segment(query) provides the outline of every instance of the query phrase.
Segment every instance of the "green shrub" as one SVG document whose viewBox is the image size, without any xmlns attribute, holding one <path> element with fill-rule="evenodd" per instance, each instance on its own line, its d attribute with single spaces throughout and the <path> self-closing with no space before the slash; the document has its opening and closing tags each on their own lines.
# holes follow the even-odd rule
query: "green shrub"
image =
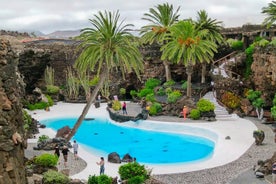
<svg viewBox="0 0 276 184">
<path fill-rule="evenodd" d="M 43 174 L 43 184 L 68 184 L 70 181 L 69 177 L 63 174 L 53 170 L 49 170 Z"/>
<path fill-rule="evenodd" d="M 133 177 L 129 179 L 128 179 L 127 183 L 130 184 L 143 184 L 145 180 L 143 176 L 135 176 Z"/>
<path fill-rule="evenodd" d="M 40 136 L 39 137 L 38 142 L 41 143 L 39 142 L 43 142 L 49 139 L 49 136 L 47 135 L 42 135 Z"/>
<path fill-rule="evenodd" d="M 24 129 L 27 130 L 28 130 L 32 123 L 32 119 L 31 115 L 29 115 L 27 111 L 23 109 L 23 113 L 24 125 Z"/>
<path fill-rule="evenodd" d="M 54 102 L 52 98 L 50 97 L 52 96 L 46 95 L 46 97 L 48 101 L 48 106 L 53 106 L 54 104 Z"/>
<path fill-rule="evenodd" d="M 269 41 L 265 39 L 261 39 L 261 40 L 257 42 L 257 45 L 261 47 L 264 47 L 268 45 L 269 43 Z"/>
<path fill-rule="evenodd" d="M 149 88 L 145 88 L 141 90 L 137 95 L 137 96 L 141 98 L 144 97 L 145 97 L 149 94 L 155 93 L 154 92 L 154 90 Z"/>
<path fill-rule="evenodd" d="M 168 103 L 175 103 L 179 98 L 180 100 L 180 98 L 182 95 L 180 91 L 178 90 L 174 90 L 174 91 L 168 94 L 168 98 L 167 99 Z"/>
<path fill-rule="evenodd" d="M 201 112 L 205 112 L 214 111 L 215 107 L 213 103 L 206 99 L 201 98 L 197 103 L 197 109 Z"/>
<path fill-rule="evenodd" d="M 157 101 L 156 100 L 155 97 L 153 93 L 149 94 L 146 96 L 146 101 L 153 102 Z"/>
<path fill-rule="evenodd" d="M 172 88 L 169 87 L 165 89 L 165 92 L 167 95 L 173 92 Z"/>
<path fill-rule="evenodd" d="M 58 94 L 60 89 L 58 86 L 50 85 L 46 85 L 46 93 L 51 95 L 54 94 Z"/>
<path fill-rule="evenodd" d="M 97 85 L 99 81 L 99 77 L 94 77 L 93 79 L 89 81 L 89 85 L 92 86 L 96 86 Z"/>
<path fill-rule="evenodd" d="M 175 83 L 175 81 L 171 80 L 168 81 L 163 84 L 164 88 L 165 87 L 173 86 Z"/>
<path fill-rule="evenodd" d="M 121 105 L 120 101 L 116 100 L 113 100 L 112 103 L 112 109 L 116 111 L 119 111 L 120 110 L 122 105 Z"/>
<path fill-rule="evenodd" d="M 276 95 L 275 93 L 273 100 L 273 105 L 271 109 L 271 115 L 275 120 L 276 118 Z"/>
<path fill-rule="evenodd" d="M 148 179 L 149 177 L 147 170 L 146 170 L 144 165 L 140 165 L 140 164 L 136 162 L 131 162 L 133 163 L 128 163 L 120 166 L 118 172 L 122 180 L 127 180 L 136 176 L 140 176 L 143 177 L 144 180 Z"/>
<path fill-rule="evenodd" d="M 221 99 L 222 103 L 229 108 L 234 109 L 239 107 L 240 105 L 240 98 L 233 93 L 231 92 L 226 92 L 222 95 Z"/>
<path fill-rule="evenodd" d="M 125 95 L 126 93 L 126 89 L 124 88 L 120 88 L 120 92 L 119 90 L 120 95 Z"/>
<path fill-rule="evenodd" d="M 41 155 L 40 155 L 35 158 L 34 163 L 41 166 L 48 167 L 52 167 L 57 165 L 58 161 L 58 157 L 52 154 L 46 153 Z"/>
<path fill-rule="evenodd" d="M 181 86 L 182 89 L 187 89 L 187 85 L 188 85 L 187 81 L 184 81 Z"/>
<path fill-rule="evenodd" d="M 156 102 L 154 103 L 150 106 L 149 113 L 151 115 L 156 115 L 157 113 L 162 112 L 162 105 L 159 103 Z"/>
<path fill-rule="evenodd" d="M 193 109 L 190 111 L 190 115 L 189 115 L 191 119 L 196 120 L 198 120 L 200 117 L 200 111 L 197 109 Z"/>
<path fill-rule="evenodd" d="M 137 91 L 136 90 L 132 90 L 131 89 L 130 94 L 132 97 L 133 98 L 137 97 Z"/>
<path fill-rule="evenodd" d="M 233 50 L 242 50 L 243 48 L 243 42 L 242 41 L 230 38 L 230 39 L 227 40 L 227 42 Z"/>
<path fill-rule="evenodd" d="M 37 102 L 39 103 L 32 104 L 28 104 L 27 107 L 29 110 L 44 109 L 50 106 L 48 104 L 47 102 Z"/>
<path fill-rule="evenodd" d="M 163 87 L 160 87 L 157 92 L 157 95 L 162 96 L 166 95 L 166 93 Z"/>
<path fill-rule="evenodd" d="M 157 79 L 153 78 L 149 78 L 145 83 L 145 88 L 153 89 L 159 85 L 160 85 L 161 81 Z"/>
<path fill-rule="evenodd" d="M 86 184 L 112 184 L 112 177 L 106 176 L 108 175 L 102 174 L 104 175 L 94 176 L 96 175 L 91 176 L 91 174 L 88 179 L 88 183 Z"/>
<path fill-rule="evenodd" d="M 245 50 L 246 58 L 246 65 L 245 74 L 245 78 L 248 78 L 250 76 L 251 72 L 251 66 L 253 62 L 253 58 L 254 48 L 255 48 L 254 44 L 252 44 Z"/>
</svg>

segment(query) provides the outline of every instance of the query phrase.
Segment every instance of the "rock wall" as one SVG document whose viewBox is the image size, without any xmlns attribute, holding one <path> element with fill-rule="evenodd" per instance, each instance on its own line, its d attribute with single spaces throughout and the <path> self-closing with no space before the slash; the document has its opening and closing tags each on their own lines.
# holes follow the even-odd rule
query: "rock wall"
<svg viewBox="0 0 276 184">
<path fill-rule="evenodd" d="M 255 51 L 253 55 L 254 60 L 251 66 L 252 72 L 252 80 L 256 89 L 257 90 L 262 91 L 263 97 L 265 100 L 267 105 L 272 105 L 272 101 L 274 96 L 276 92 L 276 51 L 275 47 L 270 46 L 270 47 L 263 48 L 259 47 L 255 49 Z"/>
<path fill-rule="evenodd" d="M 13 52 L 9 43 L 7 40 L 0 39 L 0 184 L 15 184 L 27 183 L 25 174 L 24 161 L 24 149 L 26 146 L 26 142 L 24 138 L 24 131 L 23 126 L 24 124 L 22 110 L 22 106 L 20 102 L 20 98 L 23 94 L 24 88 L 22 81 L 17 71 L 17 65 L 18 59 L 15 53 Z"/>
</svg>

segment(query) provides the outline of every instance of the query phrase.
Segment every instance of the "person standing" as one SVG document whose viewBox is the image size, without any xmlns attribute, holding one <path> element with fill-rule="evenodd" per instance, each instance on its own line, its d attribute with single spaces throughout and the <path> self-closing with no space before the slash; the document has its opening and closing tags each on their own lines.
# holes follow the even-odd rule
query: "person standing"
<svg viewBox="0 0 276 184">
<path fill-rule="evenodd" d="M 276 162 L 274 162 L 272 166 L 272 184 L 276 184 Z"/>
<path fill-rule="evenodd" d="M 104 158 L 103 157 L 99 158 L 101 159 L 100 162 L 96 162 L 96 164 L 100 166 L 100 175 L 103 175 L 104 173 L 105 168 L 104 165 Z"/>
<path fill-rule="evenodd" d="M 186 119 L 186 118 L 188 110 L 187 106 L 184 106 L 183 109 L 183 117 L 185 121 Z"/>
<path fill-rule="evenodd" d="M 123 114 L 126 114 L 127 116 L 126 103 L 127 102 L 123 102 L 122 107 Z"/>
<path fill-rule="evenodd" d="M 58 145 L 56 145 L 54 149 L 54 155 L 56 155 L 59 159 L 60 155 L 60 150 Z"/>
<path fill-rule="evenodd" d="M 75 160 L 78 160 L 78 145 L 75 139 L 73 145 L 74 156 Z"/>
<path fill-rule="evenodd" d="M 68 158 L 68 154 L 69 150 L 67 147 L 68 146 L 64 146 L 62 150 L 62 152 L 64 160 L 64 166 L 67 167 Z"/>
</svg>

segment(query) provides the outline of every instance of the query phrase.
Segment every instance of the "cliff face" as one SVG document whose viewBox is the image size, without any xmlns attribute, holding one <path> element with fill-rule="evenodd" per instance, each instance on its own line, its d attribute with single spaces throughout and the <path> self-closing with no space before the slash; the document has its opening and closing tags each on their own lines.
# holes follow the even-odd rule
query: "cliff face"
<svg viewBox="0 0 276 184">
<path fill-rule="evenodd" d="M 22 106 L 20 102 L 20 98 L 23 94 L 24 90 L 23 84 L 21 80 L 17 71 L 17 65 L 18 59 L 15 54 L 12 50 L 8 41 L 6 40 L 0 39 L 0 183 L 7 184 L 23 183 L 27 183 L 25 174 L 24 161 L 24 147 L 26 146 L 26 142 L 24 140 L 24 131 L 23 126 L 24 124 L 22 112 Z"/>
<path fill-rule="evenodd" d="M 253 56 L 254 60 L 251 66 L 252 72 L 252 79 L 254 84 L 256 88 L 256 90 L 262 91 L 263 97 L 266 101 L 267 106 L 268 105 L 272 105 L 272 101 L 274 96 L 276 92 L 276 51 L 275 47 L 268 47 L 264 48 L 256 48 Z"/>
</svg>

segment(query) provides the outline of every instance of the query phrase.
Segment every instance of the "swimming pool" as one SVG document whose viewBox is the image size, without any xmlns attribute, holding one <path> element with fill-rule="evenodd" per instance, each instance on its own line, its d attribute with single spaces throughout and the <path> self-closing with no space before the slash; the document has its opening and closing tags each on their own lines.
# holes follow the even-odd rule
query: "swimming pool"
<svg viewBox="0 0 276 184">
<path fill-rule="evenodd" d="M 214 151 L 215 144 L 214 139 L 216 135 L 202 129 L 196 128 L 189 128 L 184 126 L 170 125 L 160 125 L 144 121 L 133 122 L 129 122 L 121 124 L 117 124 L 105 119 L 97 118 L 95 119 L 83 122 L 73 139 L 75 139 L 80 143 L 98 152 L 98 153 L 107 155 L 112 152 L 117 152 L 121 158 L 127 153 L 134 157 L 136 157 L 139 162 L 143 163 L 160 164 L 183 163 L 193 162 L 203 160 L 211 157 Z M 46 119 L 40 122 L 53 129 L 56 131 L 62 127 L 67 125 L 72 128 L 77 119 L 73 117 L 68 118 L 62 118 Z M 204 136 L 205 133 L 208 136 Z"/>
</svg>

